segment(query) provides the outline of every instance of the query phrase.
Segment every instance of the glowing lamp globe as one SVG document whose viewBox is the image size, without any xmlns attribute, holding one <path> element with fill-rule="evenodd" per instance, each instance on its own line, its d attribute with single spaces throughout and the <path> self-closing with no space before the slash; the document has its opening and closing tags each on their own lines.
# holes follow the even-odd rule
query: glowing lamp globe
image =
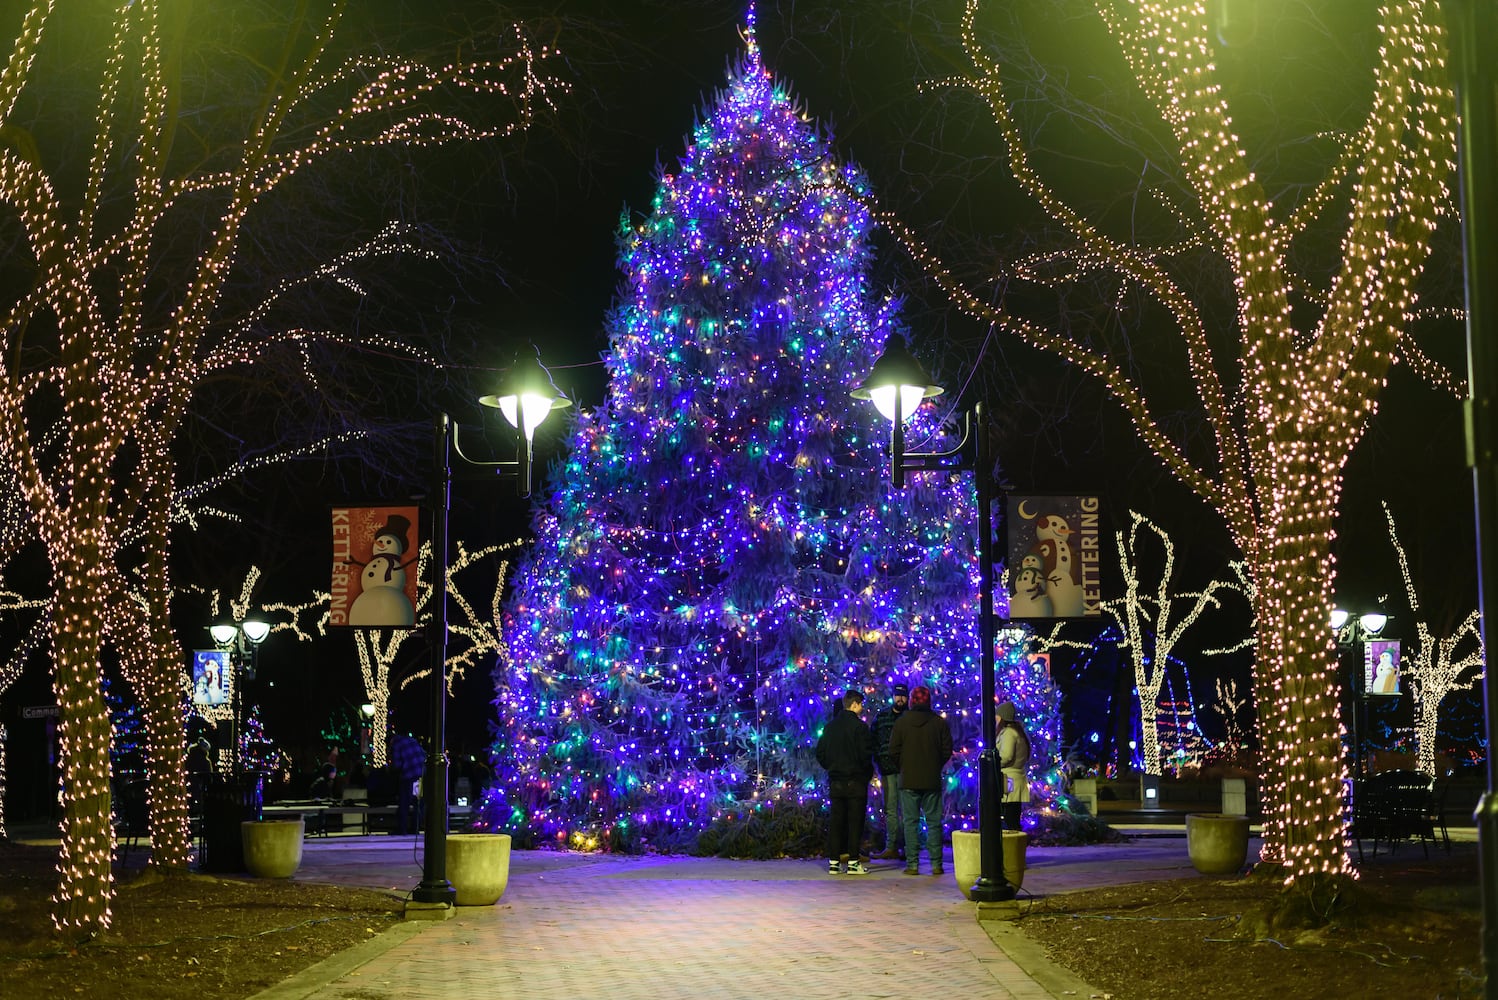
<svg viewBox="0 0 1498 1000">
<path fill-rule="evenodd" d="M 929 376 L 903 343 L 896 336 L 890 336 L 867 377 L 851 394 L 853 398 L 870 400 L 884 417 L 893 422 L 898 416 L 903 423 L 910 420 L 923 399 L 943 394 L 943 387 L 931 383 Z"/>
<path fill-rule="evenodd" d="M 571 405 L 570 400 L 556 388 L 548 372 L 537 357 L 517 358 L 496 394 L 480 397 L 481 404 L 499 409 L 511 426 L 521 429 L 528 441 L 532 440 L 535 429 L 544 421 L 551 411 L 565 408 Z"/>
</svg>

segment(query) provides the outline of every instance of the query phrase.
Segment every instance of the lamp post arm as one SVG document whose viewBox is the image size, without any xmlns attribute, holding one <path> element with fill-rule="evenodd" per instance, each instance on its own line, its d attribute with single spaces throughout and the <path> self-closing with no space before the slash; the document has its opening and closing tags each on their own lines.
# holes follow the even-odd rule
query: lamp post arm
<svg viewBox="0 0 1498 1000">
<path fill-rule="evenodd" d="M 897 489 L 903 487 L 903 472 L 938 471 L 960 472 L 971 469 L 976 473 L 980 472 L 979 439 L 982 435 L 981 429 L 975 431 L 975 418 L 981 422 L 981 402 L 963 414 L 963 437 L 953 449 L 940 452 L 903 453 L 903 432 L 900 428 L 900 422 L 896 420 L 893 456 L 894 485 Z"/>
<path fill-rule="evenodd" d="M 519 481 L 521 496 L 529 496 L 531 489 L 531 471 L 533 463 L 533 453 L 532 442 L 528 437 L 519 452 L 520 458 L 511 460 L 493 460 L 475 459 L 464 451 L 461 442 L 462 424 L 449 420 L 449 433 L 451 451 L 466 465 L 478 468 L 498 470 L 499 475 L 513 474 Z M 449 462 L 448 475 L 451 479 L 451 466 Z"/>
</svg>

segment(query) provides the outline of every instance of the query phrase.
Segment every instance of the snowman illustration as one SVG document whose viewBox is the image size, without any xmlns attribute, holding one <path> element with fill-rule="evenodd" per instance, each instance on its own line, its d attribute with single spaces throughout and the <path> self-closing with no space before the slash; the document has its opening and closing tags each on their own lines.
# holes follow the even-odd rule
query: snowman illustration
<svg viewBox="0 0 1498 1000">
<path fill-rule="evenodd" d="M 1031 617 L 1050 617 L 1054 614 L 1051 600 L 1045 593 L 1046 586 L 1042 556 L 1039 552 L 1040 546 L 1023 556 L 1020 568 L 1015 576 L 1014 586 L 1010 598 L 1009 615 L 1016 618 Z"/>
<path fill-rule="evenodd" d="M 1377 694 L 1398 694 L 1398 669 L 1391 650 L 1386 648 L 1380 651 L 1376 668 L 1375 677 L 1372 690 Z"/>
<path fill-rule="evenodd" d="M 1033 550 L 1042 554 L 1046 594 L 1052 605 L 1052 613 L 1057 617 L 1081 617 L 1085 611 L 1085 602 L 1081 579 L 1080 560 L 1070 536 L 1075 533 L 1065 518 L 1056 514 L 1047 514 L 1036 518 L 1035 525 L 1038 543 Z"/>
<path fill-rule="evenodd" d="M 400 562 L 409 546 L 410 520 L 401 515 L 392 513 L 373 537 L 370 559 L 366 562 L 350 560 L 352 564 L 362 567 L 360 578 L 361 592 L 349 608 L 348 624 L 356 626 L 405 628 L 414 624 L 414 609 L 405 591 L 407 578 L 406 569 L 415 559 Z"/>
</svg>

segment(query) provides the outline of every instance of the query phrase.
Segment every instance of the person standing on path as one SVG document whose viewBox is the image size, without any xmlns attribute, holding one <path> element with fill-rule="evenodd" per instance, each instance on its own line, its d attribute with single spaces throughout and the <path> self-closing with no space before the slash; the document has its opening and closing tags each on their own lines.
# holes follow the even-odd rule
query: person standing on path
<svg viewBox="0 0 1498 1000">
<path fill-rule="evenodd" d="M 900 806 L 900 782 L 899 769 L 889 756 L 889 744 L 895 723 L 907 709 L 909 690 L 905 683 L 894 683 L 891 688 L 891 703 L 877 713 L 874 725 L 876 752 L 875 760 L 880 778 L 885 819 L 885 848 L 877 857 L 888 861 L 902 856 L 903 834 Z"/>
<path fill-rule="evenodd" d="M 997 706 L 996 715 L 999 728 L 996 742 L 997 746 L 1001 790 L 1000 817 L 1002 830 L 1020 831 L 1022 806 L 1030 800 L 1027 768 L 1030 755 L 1030 743 L 1028 735 L 1016 719 L 1016 707 L 1013 702 L 1005 701 Z"/>
<path fill-rule="evenodd" d="M 919 838 L 921 817 L 925 818 L 927 845 L 931 874 L 943 875 L 943 826 L 942 771 L 953 752 L 953 739 L 948 721 L 932 711 L 930 689 L 924 686 L 918 686 L 911 691 L 910 708 L 896 723 L 892 731 L 889 757 L 899 769 L 905 843 L 907 847 L 905 875 L 919 875 Z"/>
<path fill-rule="evenodd" d="M 389 755 L 390 769 L 396 785 L 396 797 L 397 807 L 395 829 L 396 834 L 415 833 L 420 831 L 420 815 L 416 800 L 415 783 L 422 777 L 426 761 L 426 753 L 420 743 L 409 734 L 400 733 L 391 740 Z"/>
<path fill-rule="evenodd" d="M 830 874 L 866 874 L 868 870 L 858 858 L 866 819 L 868 785 L 873 776 L 874 741 L 872 732 L 860 716 L 864 700 L 861 691 L 849 688 L 841 698 L 841 709 L 826 726 L 816 744 L 816 760 L 828 772 L 830 809 L 827 842 Z"/>
</svg>

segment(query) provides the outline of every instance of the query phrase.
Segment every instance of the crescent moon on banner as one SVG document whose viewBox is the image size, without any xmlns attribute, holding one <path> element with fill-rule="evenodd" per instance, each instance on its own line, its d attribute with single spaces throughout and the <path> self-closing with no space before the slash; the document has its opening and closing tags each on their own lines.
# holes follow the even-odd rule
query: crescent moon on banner
<svg viewBox="0 0 1498 1000">
<path fill-rule="evenodd" d="M 1027 512 L 1026 508 L 1027 500 L 1022 500 L 1017 507 L 1017 511 L 1021 518 L 1028 520 L 1034 519 L 1037 515 L 1033 512 Z"/>
</svg>

